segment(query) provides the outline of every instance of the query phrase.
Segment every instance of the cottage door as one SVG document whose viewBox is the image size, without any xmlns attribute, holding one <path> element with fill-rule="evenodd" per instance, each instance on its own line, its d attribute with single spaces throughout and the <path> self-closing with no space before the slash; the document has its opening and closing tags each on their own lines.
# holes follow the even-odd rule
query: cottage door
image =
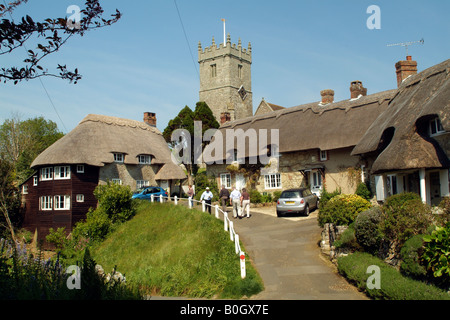
<svg viewBox="0 0 450 320">
<path fill-rule="evenodd" d="M 236 189 L 240 191 L 243 189 L 241 188 L 245 188 L 246 184 L 244 175 L 242 174 L 236 174 Z"/>
<path fill-rule="evenodd" d="M 441 202 L 441 196 L 440 177 L 439 172 L 433 172 L 431 173 L 430 174 L 430 193 L 431 205 L 436 206 Z"/>
</svg>

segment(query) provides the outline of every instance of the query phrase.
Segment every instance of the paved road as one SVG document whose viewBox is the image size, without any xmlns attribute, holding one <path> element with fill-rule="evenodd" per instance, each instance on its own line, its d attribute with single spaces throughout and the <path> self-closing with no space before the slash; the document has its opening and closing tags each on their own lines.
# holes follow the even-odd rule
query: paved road
<svg viewBox="0 0 450 320">
<path fill-rule="evenodd" d="M 234 227 L 262 278 L 265 286 L 265 290 L 251 299 L 286 300 L 357 300 L 368 299 L 365 295 L 359 292 L 337 273 L 335 267 L 321 255 L 318 245 L 321 230 L 317 223 L 317 210 L 308 217 L 277 218 L 274 208 L 255 209 L 261 212 L 252 211 L 251 218 L 233 219 Z"/>
</svg>

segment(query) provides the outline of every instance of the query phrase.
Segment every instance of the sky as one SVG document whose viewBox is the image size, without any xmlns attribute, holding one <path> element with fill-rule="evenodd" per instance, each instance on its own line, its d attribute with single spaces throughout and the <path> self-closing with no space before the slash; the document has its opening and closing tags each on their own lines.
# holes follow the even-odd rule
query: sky
<svg viewBox="0 0 450 320">
<path fill-rule="evenodd" d="M 396 88 L 395 62 L 406 59 L 406 47 L 386 45 L 424 39 L 424 44 L 415 44 L 408 47 L 408 52 L 418 63 L 418 72 L 450 58 L 450 0 L 388 0 L 384 1 L 368 0 L 279 0 L 275 1 L 235 0 L 131 0 L 101 0 L 107 18 L 117 9 L 124 15 L 116 24 L 86 33 L 83 37 L 73 38 L 56 53 L 47 57 L 42 64 L 51 71 L 59 64 L 66 65 L 71 70 L 77 68 L 83 77 L 76 85 L 64 80 L 48 77 L 17 83 L 0 83 L 0 124 L 17 114 L 22 120 L 42 116 L 57 123 L 59 130 L 67 134 L 88 114 L 99 114 L 143 121 L 143 112 L 156 112 L 158 130 L 162 131 L 186 104 L 193 110 L 199 98 L 198 42 L 204 48 L 211 45 L 213 36 L 217 44 L 223 41 L 223 23 L 220 19 L 226 19 L 226 33 L 230 34 L 232 43 L 237 43 L 240 37 L 245 48 L 251 42 L 252 49 L 252 76 L 253 110 L 257 108 L 262 98 L 271 103 L 289 107 L 320 100 L 320 90 L 334 89 L 336 102 L 350 98 L 349 86 L 352 81 L 360 79 L 370 94 Z M 72 5 L 83 7 L 85 1 L 71 0 L 30 0 L 13 12 L 13 19 L 18 20 L 28 14 L 37 22 L 47 18 L 68 17 L 67 8 Z M 19 66 L 26 57 L 26 50 L 19 48 L 10 54 L 0 55 L 1 67 Z M 379 16 L 373 17 L 374 11 L 367 9 L 373 5 L 379 6 Z M 368 28 L 368 19 L 370 25 L 379 21 L 378 28 Z M 34 49 L 36 42 L 29 42 L 26 49 Z"/>
</svg>

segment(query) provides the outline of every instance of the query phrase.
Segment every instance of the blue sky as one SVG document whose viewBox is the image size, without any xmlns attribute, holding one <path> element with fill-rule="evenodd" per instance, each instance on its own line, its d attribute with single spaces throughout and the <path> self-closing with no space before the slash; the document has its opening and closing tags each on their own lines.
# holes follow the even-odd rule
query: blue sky
<svg viewBox="0 0 450 320">
<path fill-rule="evenodd" d="M 115 25 L 88 33 L 83 38 L 74 38 L 57 53 L 47 58 L 43 64 L 50 70 L 58 64 L 66 64 L 69 69 L 77 68 L 84 78 L 76 85 L 49 77 L 41 78 L 49 97 L 38 79 L 26 82 L 0 84 L 0 124 L 15 112 L 23 119 L 39 116 L 55 121 L 62 132 L 69 133 L 88 113 L 103 114 L 142 121 L 143 112 L 148 111 L 157 113 L 157 127 L 162 131 L 186 104 L 193 109 L 198 100 L 199 80 L 198 76 L 197 47 L 200 40 L 203 47 L 210 46 L 213 35 L 217 44 L 223 40 L 222 18 L 226 19 L 226 28 L 234 44 L 240 37 L 245 48 L 251 41 L 253 58 L 252 71 L 253 106 L 255 111 L 263 96 L 269 102 L 287 107 L 320 100 L 320 90 L 334 89 L 336 101 L 348 99 L 350 82 L 361 79 L 369 94 L 396 88 L 395 63 L 406 58 L 405 47 L 386 47 L 387 44 L 425 39 L 424 45 L 409 46 L 409 54 L 416 60 L 420 71 L 450 58 L 450 1 L 442 0 L 421 1 L 417 0 L 378 1 L 352 0 L 267 1 L 245 0 L 176 0 L 188 40 L 188 44 L 173 0 L 130 1 L 106 0 L 102 2 L 106 14 L 113 13 L 117 7 L 123 14 L 123 18 Z M 28 4 L 22 6 L 12 14 L 17 20 L 27 13 L 36 20 L 66 16 L 66 8 L 71 5 L 83 6 L 84 1 L 72 0 L 29 0 Z M 371 15 L 365 12 L 370 5 L 378 5 L 381 12 L 381 29 L 368 30 L 366 22 Z M 0 55 L 1 66 L 16 65 L 25 58 L 25 50 L 18 49 L 11 55 Z M 34 49 L 31 42 L 26 49 Z"/>
</svg>

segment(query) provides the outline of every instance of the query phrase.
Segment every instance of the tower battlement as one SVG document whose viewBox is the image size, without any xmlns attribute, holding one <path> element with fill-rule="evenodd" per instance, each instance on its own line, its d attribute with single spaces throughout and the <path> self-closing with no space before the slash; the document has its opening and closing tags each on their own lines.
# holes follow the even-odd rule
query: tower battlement
<svg viewBox="0 0 450 320">
<path fill-rule="evenodd" d="M 250 63 L 252 62 L 252 54 L 251 44 L 250 41 L 247 48 L 242 47 L 241 39 L 238 40 L 238 44 L 232 44 L 230 35 L 228 33 L 226 44 L 222 43 L 216 46 L 214 36 L 212 40 L 212 45 L 203 49 L 202 48 L 201 42 L 199 42 L 198 47 L 198 58 L 199 62 L 208 60 L 216 58 L 220 56 L 227 55 L 232 55 L 246 61 Z"/>
</svg>

